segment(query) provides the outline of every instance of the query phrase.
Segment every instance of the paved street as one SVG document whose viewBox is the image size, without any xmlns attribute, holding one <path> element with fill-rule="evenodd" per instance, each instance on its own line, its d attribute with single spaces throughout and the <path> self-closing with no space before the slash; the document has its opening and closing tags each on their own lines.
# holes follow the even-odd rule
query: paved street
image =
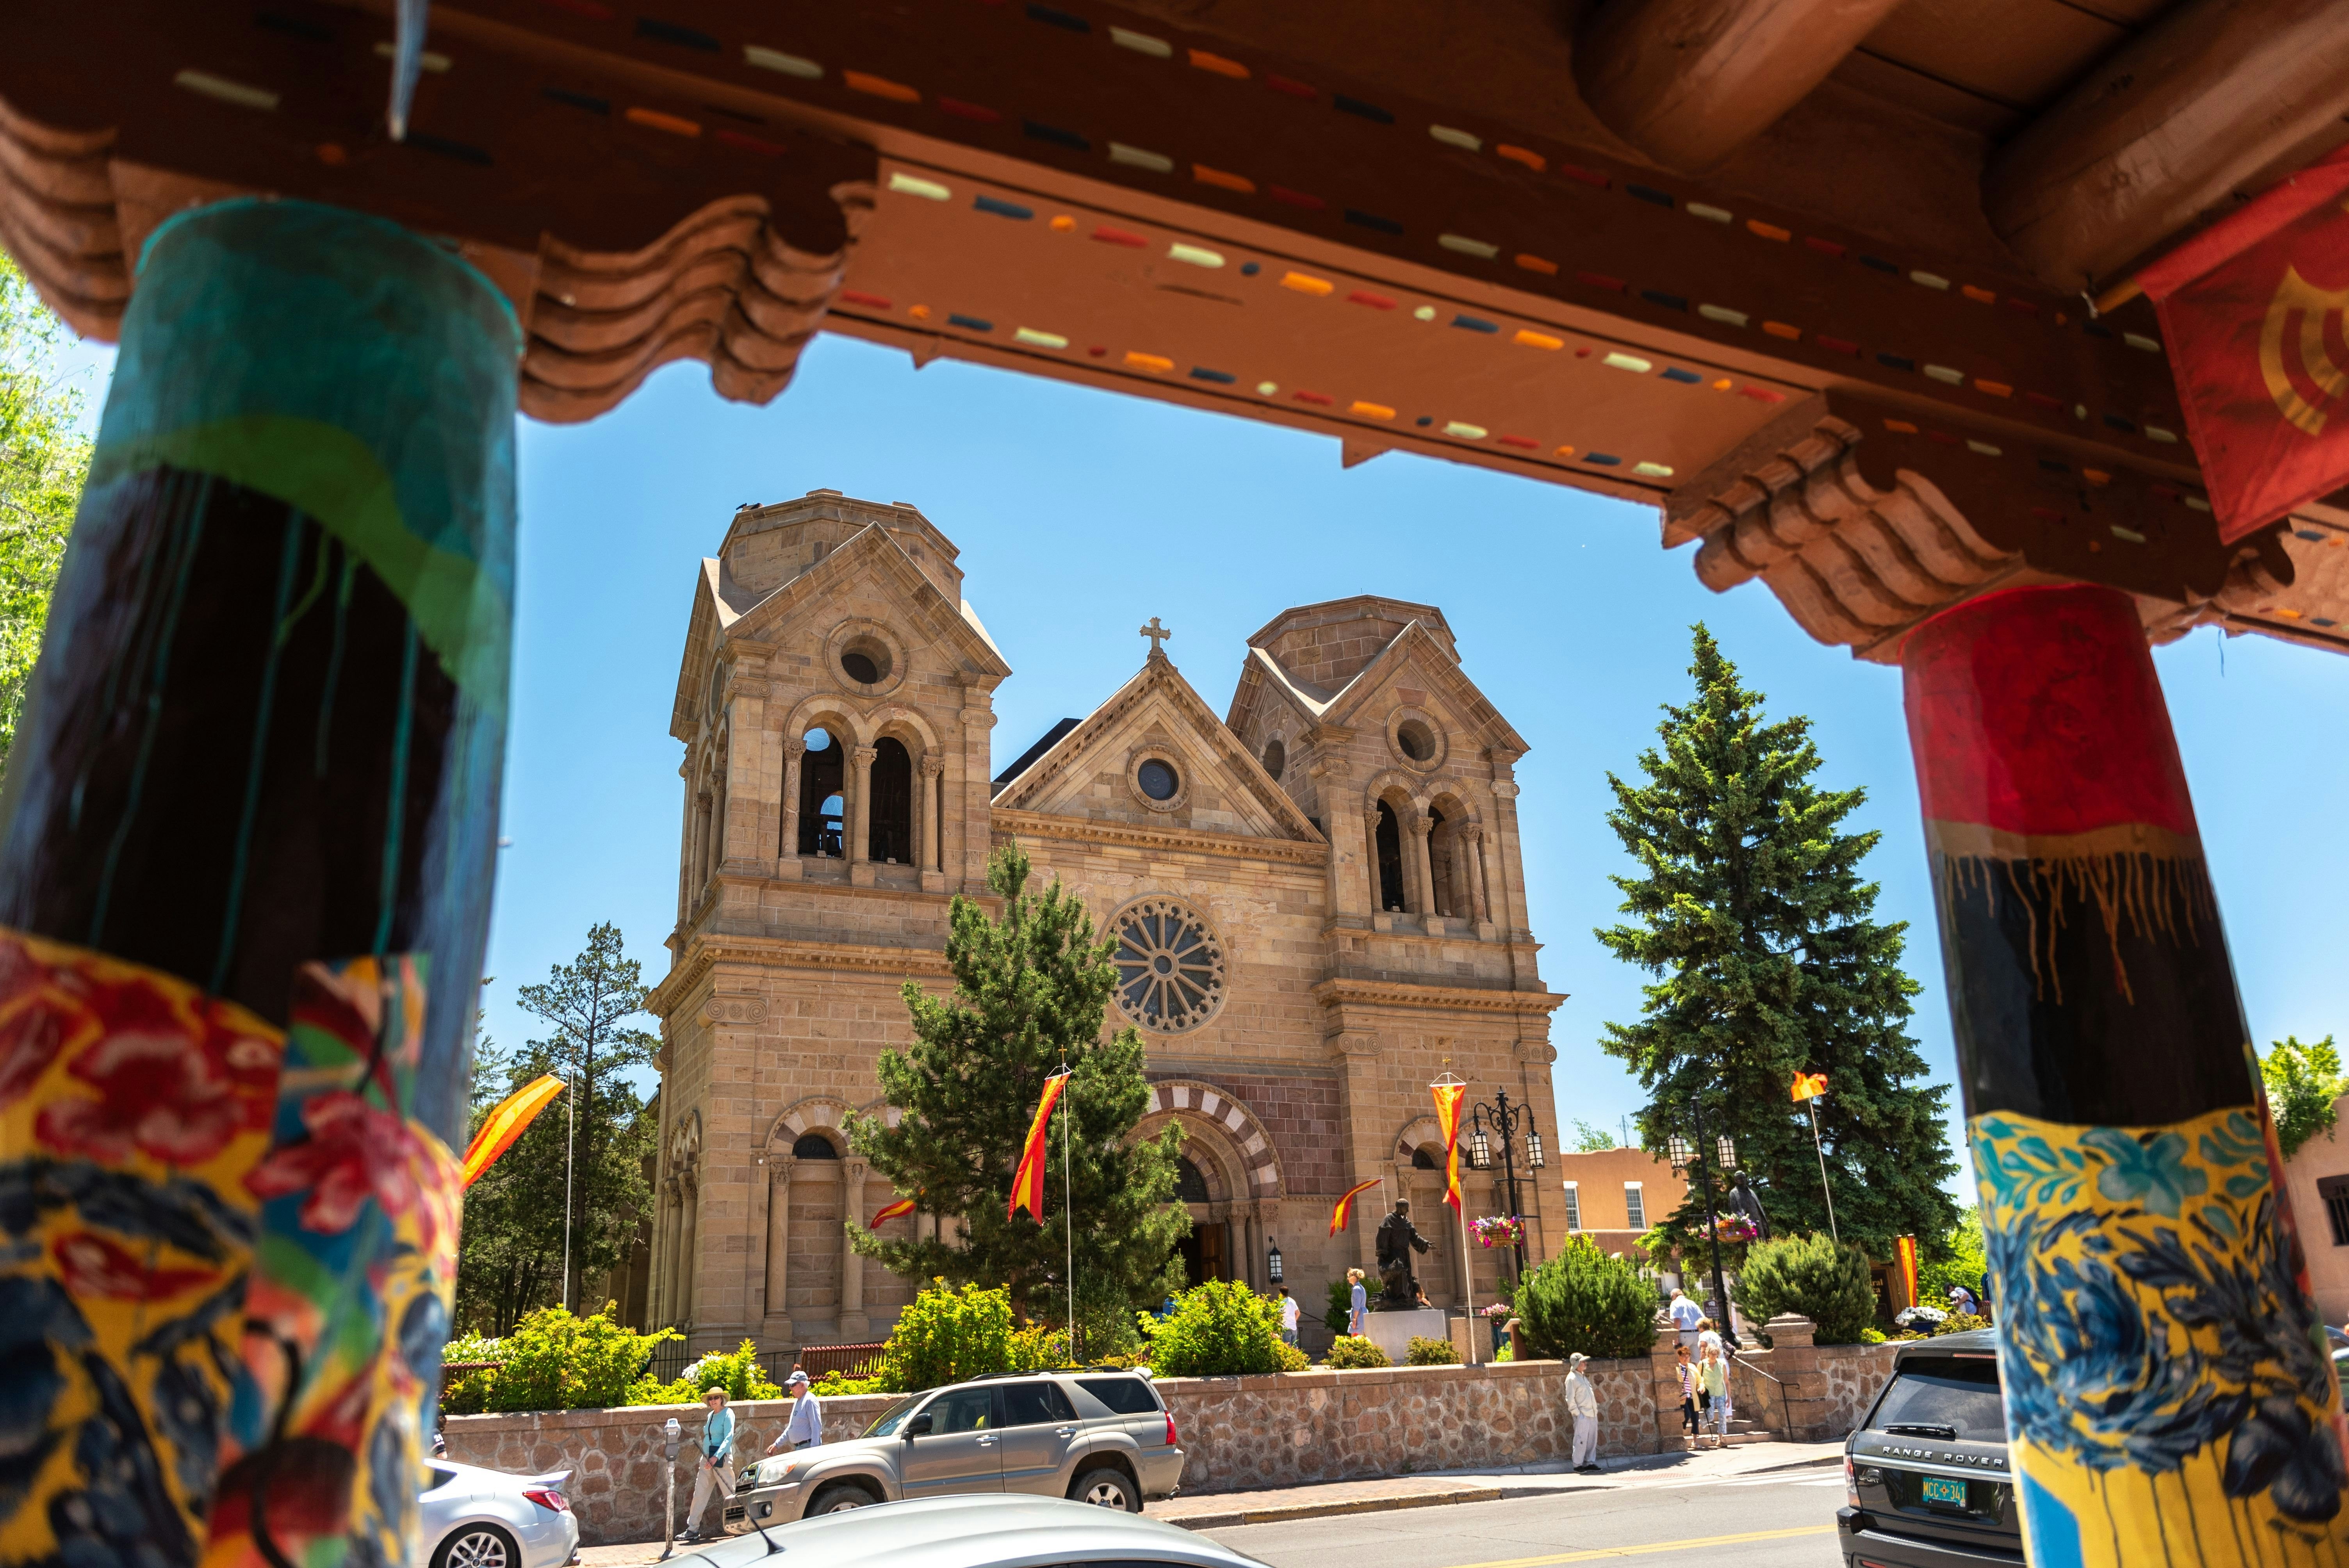
<svg viewBox="0 0 2349 1568">
<path fill-rule="evenodd" d="M 1330 1563 L 1376 1563 L 1382 1568 L 1535 1568 L 1635 1557 L 1694 1563 L 1733 1557 L 1738 1568 L 1837 1568 L 1834 1515 L 1843 1495 L 1840 1469 L 1818 1469 L 1715 1479 L 1659 1474 L 1602 1488 L 1487 1502 L 1212 1529 L 1212 1537 L 1279 1568 L 1326 1568 Z"/>
</svg>

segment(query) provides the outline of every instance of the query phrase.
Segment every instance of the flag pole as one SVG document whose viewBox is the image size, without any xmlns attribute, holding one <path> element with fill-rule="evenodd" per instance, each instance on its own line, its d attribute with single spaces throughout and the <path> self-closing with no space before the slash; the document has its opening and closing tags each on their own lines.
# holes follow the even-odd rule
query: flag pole
<svg viewBox="0 0 2349 1568">
<path fill-rule="evenodd" d="M 1464 1313 L 1466 1320 L 1470 1365 L 1482 1365 L 1477 1359 L 1477 1340 L 1473 1284 L 1474 1259 L 1469 1250 L 1469 1231 L 1465 1219 L 1464 1189 L 1456 1211 L 1462 1248 L 1461 1257 Z M 1457 1119 L 1455 1107 L 1455 1123 L 1452 1137 L 1454 1148 L 1448 1152 L 1447 1181 L 1457 1179 Z M 1433 1085 L 1466 1087 L 1464 1081 L 1450 1071 L 1447 1067 Z"/>
<path fill-rule="evenodd" d="M 1075 1320 L 1073 1289 L 1073 1237 L 1072 1180 L 1071 1165 L 1071 1125 L 1074 1112 L 1064 1088 L 1061 1107 L 1063 1140 L 1065 1275 L 1068 1303 L 1069 1357 L 1072 1363 L 1077 1360 L 1077 1328 Z M 1064 1057 L 1062 1073 L 1072 1075 Z"/>
<path fill-rule="evenodd" d="M 1806 1100 L 1806 1109 L 1809 1112 L 1815 1140 L 1815 1151 L 1817 1155 L 1832 1239 L 1839 1246 L 1839 1235 L 1834 1213 L 1832 1198 L 1816 1112 L 1816 1100 L 1818 1096 L 1814 1095 Z"/>
</svg>

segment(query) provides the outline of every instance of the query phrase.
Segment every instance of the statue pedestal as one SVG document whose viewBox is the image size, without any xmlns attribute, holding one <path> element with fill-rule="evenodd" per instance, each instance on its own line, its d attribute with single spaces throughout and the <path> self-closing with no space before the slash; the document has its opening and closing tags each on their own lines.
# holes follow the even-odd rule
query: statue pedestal
<svg viewBox="0 0 2349 1568">
<path fill-rule="evenodd" d="M 1444 1341 L 1448 1341 L 1447 1314 L 1440 1309 L 1415 1309 L 1394 1311 L 1372 1311 L 1366 1315 L 1366 1337 L 1380 1347 L 1395 1366 L 1406 1365 L 1409 1340 L 1415 1336 Z"/>
</svg>

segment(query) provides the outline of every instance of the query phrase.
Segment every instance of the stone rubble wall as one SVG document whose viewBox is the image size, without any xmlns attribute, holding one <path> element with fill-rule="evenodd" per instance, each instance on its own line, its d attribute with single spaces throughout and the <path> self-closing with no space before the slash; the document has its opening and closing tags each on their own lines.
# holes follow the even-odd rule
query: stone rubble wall
<svg viewBox="0 0 2349 1568">
<path fill-rule="evenodd" d="M 1474 1466 L 1522 1465 L 1565 1460 L 1571 1452 L 1561 1362 L 1526 1361 L 1478 1367 L 1429 1367 L 1158 1381 L 1187 1458 L 1180 1485 L 1185 1492 L 1239 1491 Z M 574 1472 L 567 1491 L 587 1545 L 657 1540 L 662 1534 L 662 1425 L 674 1415 L 685 1436 L 676 1467 L 678 1529 L 690 1502 L 703 1408 L 689 1405 L 452 1417 L 445 1424 L 450 1460 L 513 1473 Z M 1642 1359 L 1587 1363 L 1600 1410 L 1600 1455 L 1612 1458 L 1659 1451 L 1649 1410 L 1650 1367 Z M 789 1415 L 788 1400 L 736 1403 L 735 1465 L 750 1463 L 780 1431 Z M 854 1396 L 823 1400 L 826 1433 L 835 1439 L 858 1435 L 895 1397 Z"/>
</svg>

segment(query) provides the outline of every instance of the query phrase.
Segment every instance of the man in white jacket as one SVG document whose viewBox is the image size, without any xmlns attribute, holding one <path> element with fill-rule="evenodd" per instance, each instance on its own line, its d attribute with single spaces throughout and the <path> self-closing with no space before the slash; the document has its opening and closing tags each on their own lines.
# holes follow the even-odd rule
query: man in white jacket
<svg viewBox="0 0 2349 1568">
<path fill-rule="evenodd" d="M 1577 1473 L 1597 1473 L 1600 1468 L 1596 1461 L 1599 1414 L 1594 1387 L 1582 1370 L 1588 1357 L 1578 1352 L 1569 1357 L 1569 1371 L 1565 1387 L 1567 1408 L 1572 1420 L 1572 1463 Z"/>
</svg>

